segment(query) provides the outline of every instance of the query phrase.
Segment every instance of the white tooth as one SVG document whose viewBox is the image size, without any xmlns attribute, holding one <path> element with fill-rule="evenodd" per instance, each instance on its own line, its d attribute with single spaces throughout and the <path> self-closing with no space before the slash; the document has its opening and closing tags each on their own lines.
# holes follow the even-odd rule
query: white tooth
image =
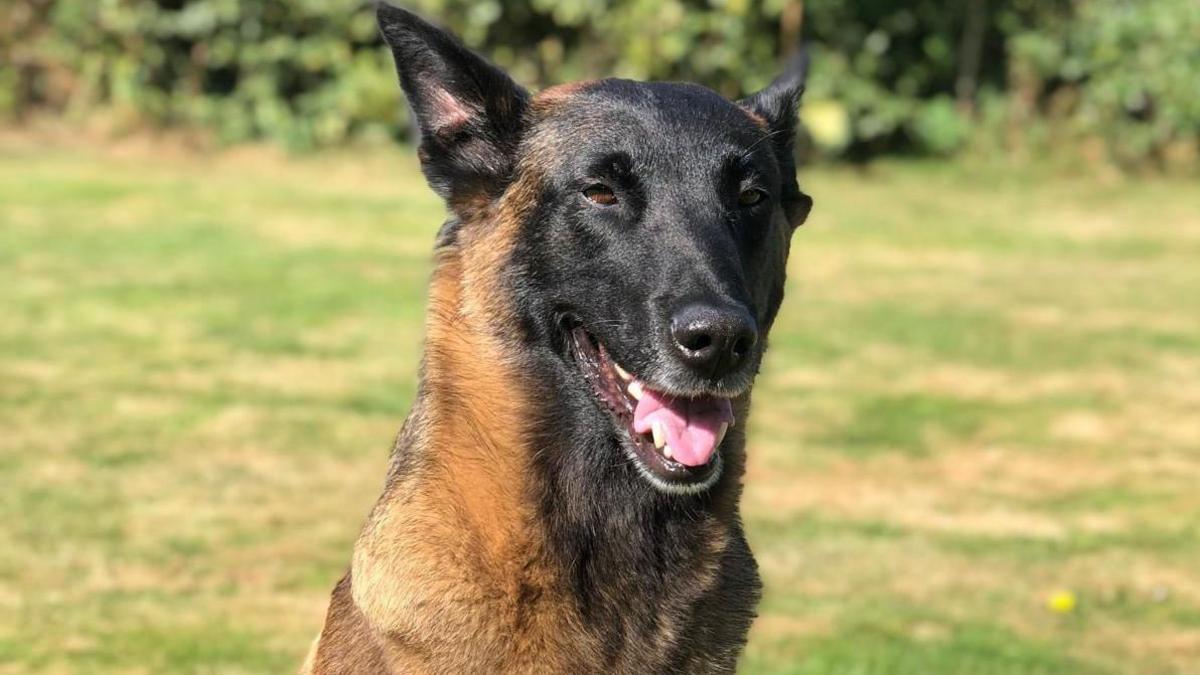
<svg viewBox="0 0 1200 675">
<path fill-rule="evenodd" d="M 730 423 L 722 423 L 717 432 L 714 447 L 718 447 L 723 441 L 730 426 Z"/>
<path fill-rule="evenodd" d="M 661 423 L 656 421 L 652 425 L 652 433 L 655 447 L 662 450 L 666 444 L 666 435 Z"/>
<path fill-rule="evenodd" d="M 641 399 L 644 393 L 642 382 L 635 380 L 629 384 L 627 389 L 630 395 L 639 400 Z"/>
<path fill-rule="evenodd" d="M 669 445 L 665 445 L 661 450 L 663 456 L 667 459 L 673 459 L 673 453 Z"/>
<path fill-rule="evenodd" d="M 613 366 L 618 375 L 625 381 L 629 381 L 631 378 L 630 374 L 618 364 L 617 365 L 614 361 Z"/>
</svg>

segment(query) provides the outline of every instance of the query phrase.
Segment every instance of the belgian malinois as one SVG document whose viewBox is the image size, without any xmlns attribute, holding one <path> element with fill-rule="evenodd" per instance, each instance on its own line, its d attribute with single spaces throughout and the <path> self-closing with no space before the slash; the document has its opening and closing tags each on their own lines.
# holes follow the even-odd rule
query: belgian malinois
<svg viewBox="0 0 1200 675">
<path fill-rule="evenodd" d="M 761 584 L 740 523 L 739 504 L 751 387 L 783 295 L 790 237 L 810 211 L 811 199 L 798 189 L 792 144 L 804 68 L 799 62 L 762 91 L 734 103 L 699 85 L 606 79 L 555 86 L 533 96 L 449 34 L 406 11 L 381 4 L 377 16 L 420 130 L 419 159 L 429 183 L 448 205 L 450 216 L 437 235 L 420 384 L 415 403 L 395 444 L 384 488 L 355 545 L 351 567 L 333 591 L 326 622 L 304 668 L 309 673 L 709 673 L 734 671 L 755 612 Z"/>
</svg>

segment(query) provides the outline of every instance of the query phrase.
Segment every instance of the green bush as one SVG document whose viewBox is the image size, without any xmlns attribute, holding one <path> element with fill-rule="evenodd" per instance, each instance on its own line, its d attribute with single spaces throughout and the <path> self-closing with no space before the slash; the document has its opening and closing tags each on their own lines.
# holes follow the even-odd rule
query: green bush
<svg viewBox="0 0 1200 675">
<path fill-rule="evenodd" d="M 1034 90 L 1026 95 L 1044 101 L 1040 114 L 1051 123 L 1060 123 L 1076 135 L 1103 138 L 1112 155 L 1122 163 L 1162 162 L 1167 151 L 1174 146 L 1187 145 L 1194 151 L 1200 129 L 1200 3 L 1190 0 L 1093 0 L 1077 4 L 1074 12 L 1056 14 L 1035 29 L 1017 35 L 1012 39 L 1015 70 L 1024 73 L 1025 86 Z"/>
<path fill-rule="evenodd" d="M 732 97 L 764 85 L 804 34 L 815 60 L 803 118 L 815 147 L 828 154 L 860 159 L 891 152 L 951 154 L 984 135 L 1002 132 L 1007 143 L 1040 138 L 1103 139 L 1117 159 L 1127 162 L 1155 161 L 1171 147 L 1195 146 L 1200 130 L 1200 5 L 1193 0 L 969 0 L 963 2 L 854 0 L 414 0 L 407 5 L 443 22 L 531 86 L 613 74 L 632 78 L 696 80 Z M 190 125 L 211 129 L 225 142 L 266 137 L 296 148 L 335 144 L 359 135 L 406 134 L 390 59 L 377 38 L 371 4 L 362 0 L 30 0 L 0 6 L 0 115 L 20 116 L 43 108 L 79 116 L 103 108 L 129 125 Z"/>
<path fill-rule="evenodd" d="M 373 126 L 395 123 L 395 82 L 389 55 L 380 49 L 371 11 L 359 0 L 209 0 L 186 2 L 175 0 L 62 0 L 37 4 L 25 11 L 41 13 L 25 21 L 38 29 L 25 45 L 16 44 L 26 64 L 23 100 L 14 101 L 16 108 L 41 105 L 77 112 L 104 106 L 139 123 L 201 125 L 212 129 L 226 142 L 265 136 L 295 146 L 336 143 Z M 9 8 L 9 15 L 21 14 L 21 8 Z"/>
</svg>

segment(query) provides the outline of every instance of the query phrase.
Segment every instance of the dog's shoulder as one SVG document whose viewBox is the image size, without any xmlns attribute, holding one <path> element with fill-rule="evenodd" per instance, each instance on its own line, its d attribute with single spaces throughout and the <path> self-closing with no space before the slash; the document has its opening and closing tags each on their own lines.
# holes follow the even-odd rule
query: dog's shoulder
<svg viewBox="0 0 1200 675">
<path fill-rule="evenodd" d="M 351 591 L 352 583 L 352 573 L 347 571 L 332 592 L 325 624 L 300 671 L 300 675 L 319 675 L 387 672 L 388 667 L 374 633 L 362 613 L 354 604 Z"/>
</svg>

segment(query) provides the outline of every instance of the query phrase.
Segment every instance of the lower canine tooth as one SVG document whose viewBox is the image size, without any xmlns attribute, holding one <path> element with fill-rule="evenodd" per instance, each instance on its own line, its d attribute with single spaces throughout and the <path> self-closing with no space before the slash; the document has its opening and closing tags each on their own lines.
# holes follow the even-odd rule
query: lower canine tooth
<svg viewBox="0 0 1200 675">
<path fill-rule="evenodd" d="M 728 430 L 730 426 L 728 423 L 723 423 L 719 428 L 716 435 L 716 439 L 714 447 L 720 446 L 725 437 Z"/>
<path fill-rule="evenodd" d="M 641 399 L 644 393 L 643 386 L 640 381 L 635 380 L 629 384 L 627 389 L 630 395 L 639 400 Z"/>
<path fill-rule="evenodd" d="M 663 449 L 666 443 L 665 433 L 660 422 L 655 422 L 652 426 L 652 433 L 655 446 L 658 449 Z"/>
<path fill-rule="evenodd" d="M 661 451 L 663 456 L 668 459 L 673 459 L 673 453 L 669 445 L 665 445 Z"/>
</svg>

